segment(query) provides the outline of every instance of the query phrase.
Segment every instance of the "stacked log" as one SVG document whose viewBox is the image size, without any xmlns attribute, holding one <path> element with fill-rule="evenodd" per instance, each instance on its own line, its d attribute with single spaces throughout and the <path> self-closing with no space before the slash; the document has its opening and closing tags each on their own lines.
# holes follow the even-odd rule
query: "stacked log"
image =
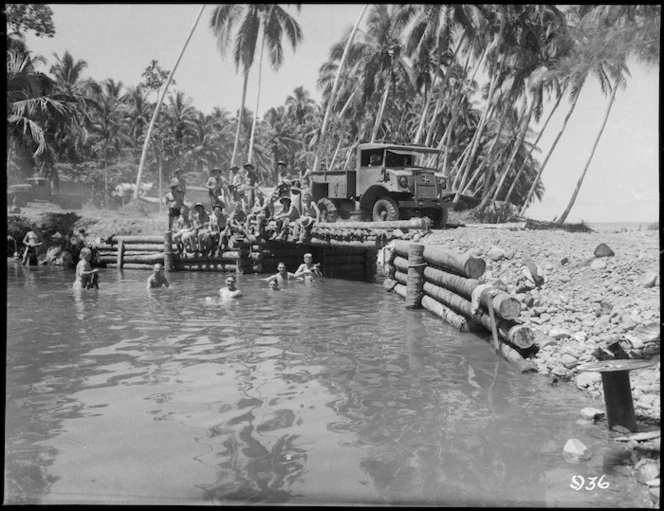
<svg viewBox="0 0 664 511">
<path fill-rule="evenodd" d="M 136 267 L 145 269 L 149 269 L 156 263 L 165 263 L 164 257 L 166 253 L 166 242 L 164 236 L 146 235 L 139 235 L 135 236 L 118 236 L 107 241 L 97 244 L 99 262 L 105 264 L 109 267 L 125 268 Z M 172 240 L 170 246 L 172 252 Z"/>
<path fill-rule="evenodd" d="M 499 345 L 494 347 L 503 358 L 518 365 L 522 371 L 530 371 L 536 368 L 530 360 L 524 360 L 523 355 L 534 344 L 534 334 L 531 329 L 515 321 L 521 310 L 520 302 L 510 295 L 490 286 L 486 286 L 476 291 L 481 284 L 477 279 L 484 271 L 486 263 L 470 255 L 458 254 L 436 246 L 426 246 L 422 252 L 422 257 L 426 264 L 422 272 L 424 283 L 422 288 L 424 295 L 421 300 L 421 305 L 462 331 L 467 331 L 475 322 L 491 332 L 492 326 L 491 312 L 494 316 Z M 394 288 L 398 295 L 404 288 L 408 291 L 409 277 L 413 270 L 408 249 L 414 245 L 398 240 L 394 245 L 390 260 L 386 262 L 388 278 L 398 283 Z M 478 311 L 474 310 L 472 303 L 473 293 L 480 291 Z"/>
</svg>

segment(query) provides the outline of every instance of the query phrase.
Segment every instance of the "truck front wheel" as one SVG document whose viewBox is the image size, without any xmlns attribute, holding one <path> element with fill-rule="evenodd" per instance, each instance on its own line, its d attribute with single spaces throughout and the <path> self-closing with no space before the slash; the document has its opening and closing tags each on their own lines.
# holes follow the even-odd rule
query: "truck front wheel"
<svg viewBox="0 0 664 511">
<path fill-rule="evenodd" d="M 374 205 L 372 211 L 373 221 L 394 221 L 399 219 L 399 214 L 398 203 L 390 197 L 382 197 L 377 200 Z"/>
</svg>

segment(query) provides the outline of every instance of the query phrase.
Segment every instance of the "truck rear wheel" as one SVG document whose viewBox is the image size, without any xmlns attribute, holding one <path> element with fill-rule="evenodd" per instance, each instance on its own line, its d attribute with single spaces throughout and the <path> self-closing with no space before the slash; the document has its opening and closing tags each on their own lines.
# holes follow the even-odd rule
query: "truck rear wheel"
<svg viewBox="0 0 664 511">
<path fill-rule="evenodd" d="M 399 213 L 398 204 L 392 197 L 381 197 L 374 204 L 372 212 L 373 221 L 394 221 L 399 219 Z"/>
</svg>

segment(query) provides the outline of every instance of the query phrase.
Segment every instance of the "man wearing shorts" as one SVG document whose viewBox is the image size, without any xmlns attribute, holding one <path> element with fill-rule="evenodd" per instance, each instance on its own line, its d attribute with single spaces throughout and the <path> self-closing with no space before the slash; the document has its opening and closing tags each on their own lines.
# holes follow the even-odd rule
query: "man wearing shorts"
<svg viewBox="0 0 664 511">
<path fill-rule="evenodd" d="M 180 210 L 184 203 L 184 192 L 180 189 L 178 181 L 174 178 L 170 185 L 171 191 L 166 194 L 165 199 L 168 206 L 168 230 L 171 230 L 173 222 L 180 216 Z"/>
</svg>

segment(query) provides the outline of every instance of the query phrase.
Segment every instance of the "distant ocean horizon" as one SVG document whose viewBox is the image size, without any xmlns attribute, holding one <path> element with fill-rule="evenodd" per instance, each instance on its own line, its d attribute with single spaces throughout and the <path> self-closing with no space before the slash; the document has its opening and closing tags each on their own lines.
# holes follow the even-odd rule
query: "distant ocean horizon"
<svg viewBox="0 0 664 511">
<path fill-rule="evenodd" d="M 590 222 L 584 221 L 585 224 L 597 232 L 612 232 L 624 230 L 631 231 L 647 230 L 652 228 L 653 224 L 659 226 L 659 221 L 645 222 Z"/>
</svg>

